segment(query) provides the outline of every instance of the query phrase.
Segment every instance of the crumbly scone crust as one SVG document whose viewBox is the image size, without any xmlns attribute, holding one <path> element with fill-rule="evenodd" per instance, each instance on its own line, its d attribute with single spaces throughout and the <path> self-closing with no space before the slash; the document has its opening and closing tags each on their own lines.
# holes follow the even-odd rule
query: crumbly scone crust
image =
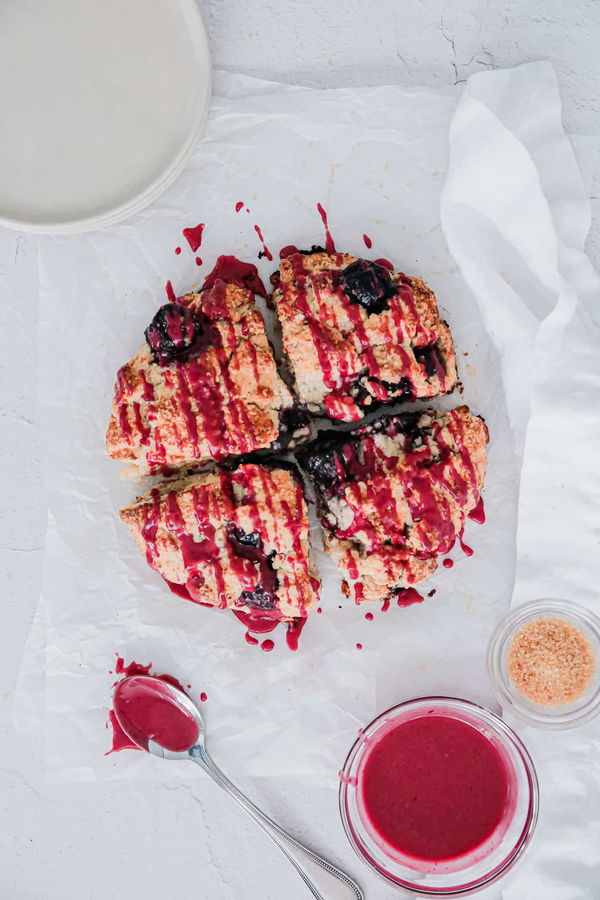
<svg viewBox="0 0 600 900">
<path fill-rule="evenodd" d="M 106 437 L 106 446 L 110 458 L 135 462 L 140 475 L 165 468 L 174 469 L 243 454 L 269 447 L 279 438 L 281 411 L 294 408 L 294 398 L 280 377 L 267 338 L 261 313 L 254 307 L 254 295 L 244 288 L 219 281 L 208 291 L 187 294 L 177 301 L 209 317 L 220 338 L 221 347 L 207 346 L 198 358 L 165 366 L 155 363 L 147 343 L 118 373 L 111 416 Z"/>
<path fill-rule="evenodd" d="M 272 298 L 282 327 L 283 343 L 301 400 L 314 412 L 329 414 L 331 418 L 350 421 L 360 418 L 373 404 L 408 398 L 421 399 L 452 391 L 457 383 L 456 362 L 450 330 L 440 317 L 435 294 L 421 279 L 407 277 L 399 273 L 391 273 L 392 281 L 399 287 L 396 296 L 390 300 L 388 308 L 376 314 L 369 314 L 359 305 L 350 301 L 339 286 L 339 273 L 358 258 L 342 253 L 313 252 L 309 254 L 294 253 L 281 261 L 278 279 Z M 428 375 L 425 365 L 416 358 L 414 350 L 428 346 L 434 347 L 442 368 Z"/>
<path fill-rule="evenodd" d="M 383 417 L 370 424 L 336 437 L 332 446 L 318 441 L 301 455 L 302 463 L 315 482 L 326 547 L 345 577 L 344 592 L 358 602 L 369 600 L 386 600 L 397 590 L 417 584 L 437 570 L 437 558 L 450 550 L 464 526 L 466 517 L 479 501 L 486 468 L 486 446 L 490 437 L 483 419 L 471 414 L 468 407 L 460 406 L 448 412 L 429 409 L 422 412 Z M 393 423 L 401 420 L 412 423 L 402 430 Z M 320 475 L 314 466 L 320 466 L 325 475 Z"/>
<path fill-rule="evenodd" d="M 300 480 L 286 469 L 244 464 L 232 472 L 221 471 L 193 476 L 159 485 L 124 508 L 120 514 L 148 562 L 179 593 L 198 603 L 245 612 L 255 616 L 269 615 L 287 621 L 306 616 L 318 601 L 320 579 L 311 555 L 307 511 Z M 254 549 L 249 554 L 239 553 L 239 543 L 231 539 L 232 529 L 235 534 L 255 536 L 264 562 L 277 578 L 274 605 L 258 607 L 241 599 L 243 592 L 255 590 L 261 579 L 261 568 L 254 558 Z"/>
</svg>

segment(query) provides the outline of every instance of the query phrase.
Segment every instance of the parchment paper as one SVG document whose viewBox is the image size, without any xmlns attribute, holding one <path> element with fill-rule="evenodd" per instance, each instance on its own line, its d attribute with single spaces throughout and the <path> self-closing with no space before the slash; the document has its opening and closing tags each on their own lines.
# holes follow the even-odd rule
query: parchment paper
<svg viewBox="0 0 600 900">
<path fill-rule="evenodd" d="M 98 234 L 40 241 L 40 361 L 46 484 L 49 513 L 43 599 L 22 672 L 20 695 L 31 723 L 37 719 L 36 697 L 43 699 L 49 779 L 161 778 L 159 765 L 133 752 L 104 757 L 111 740 L 105 727 L 116 652 L 173 674 L 209 696 L 204 705 L 214 756 L 236 774 L 319 774 L 331 785 L 359 726 L 388 704 L 427 692 L 456 694 L 494 706 L 485 671 L 485 649 L 492 629 L 508 608 L 514 584 L 519 476 L 523 451 L 527 470 L 530 437 L 525 435 L 532 401 L 532 348 L 558 282 L 545 268 L 563 238 L 550 228 L 550 202 L 557 217 L 581 216 L 581 185 L 560 182 L 565 192 L 551 201 L 541 186 L 540 168 L 550 180 L 551 159 L 535 159 L 529 149 L 506 158 L 503 144 L 495 154 L 489 189 L 498 206 L 469 232 L 457 209 L 471 182 L 484 181 L 485 159 L 498 137 L 497 118 L 479 123 L 473 155 L 459 128 L 468 93 L 483 83 L 500 106 L 507 93 L 518 126 L 531 125 L 533 145 L 564 138 L 559 120 L 560 104 L 551 73 L 534 66 L 472 78 L 451 128 L 460 89 L 443 92 L 392 87 L 312 92 L 219 73 L 208 131 L 184 174 L 156 204 L 130 221 Z M 135 494 L 135 486 L 119 480 L 118 465 L 104 458 L 103 441 L 115 372 L 140 347 L 144 328 L 163 298 L 167 278 L 179 293 L 200 282 L 218 254 L 229 251 L 254 262 L 261 247 L 253 226 L 258 223 L 272 252 L 291 242 L 301 247 L 324 240 L 316 203 L 324 204 L 337 246 L 359 255 L 388 257 L 408 273 L 421 275 L 435 290 L 454 334 L 464 394 L 444 399 L 442 406 L 465 402 L 485 417 L 491 432 L 485 499 L 488 520 L 484 527 L 469 523 L 464 539 L 476 551 L 471 560 L 454 551 L 455 568 L 442 571 L 422 587 L 437 592 L 420 606 L 375 613 L 374 622 L 341 598 L 338 577 L 322 555 L 323 614 L 310 617 L 297 654 L 288 652 L 281 637 L 271 655 L 249 646 L 232 616 L 200 608 L 170 596 L 137 552 L 116 511 Z M 538 187 L 536 216 L 519 230 L 505 191 L 514 176 L 518 186 Z M 206 222 L 199 269 L 180 232 L 199 222 Z M 449 134 L 453 168 L 442 208 L 454 259 L 440 225 L 440 198 L 448 167 Z M 545 432 L 546 485 L 556 481 L 552 447 Z M 531 511 L 527 533 L 534 544 L 540 518 Z M 262 259 L 257 265 L 265 279 L 276 265 Z M 562 169 L 578 173 L 570 148 Z M 529 552 L 521 528 L 518 533 L 521 558 Z M 513 312 L 519 310 L 513 327 L 499 327 Z M 524 196 L 518 217 L 533 214 Z M 364 248 L 363 232 L 373 240 L 373 250 Z M 234 212 L 241 199 L 252 212 Z M 566 496 L 561 501 L 564 512 L 575 502 Z"/>
</svg>

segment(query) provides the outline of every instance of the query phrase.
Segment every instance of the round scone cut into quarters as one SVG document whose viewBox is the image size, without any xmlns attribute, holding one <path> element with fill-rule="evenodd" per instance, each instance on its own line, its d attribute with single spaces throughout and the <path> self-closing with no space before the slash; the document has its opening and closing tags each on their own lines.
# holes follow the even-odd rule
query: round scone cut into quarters
<svg viewBox="0 0 600 900">
<path fill-rule="evenodd" d="M 345 576 L 344 591 L 358 602 L 369 600 L 386 600 L 429 577 L 437 568 L 437 557 L 448 552 L 462 533 L 467 515 L 478 503 L 486 469 L 486 446 L 490 437 L 485 423 L 464 405 L 447 412 L 431 409 L 420 412 L 383 416 L 368 424 L 348 432 L 322 432 L 316 442 L 300 454 L 300 461 L 315 485 L 326 547 Z"/>
<path fill-rule="evenodd" d="M 311 437 L 311 427 L 308 419 L 280 377 L 267 338 L 261 313 L 254 307 L 254 294 L 245 288 L 216 279 L 207 290 L 186 295 L 160 308 L 146 330 L 146 343 L 135 357 L 119 370 L 106 442 L 109 457 L 133 463 L 139 475 L 217 461 L 263 449 L 278 450 Z"/>
<path fill-rule="evenodd" d="M 430 398 L 453 390 L 457 383 L 455 355 L 450 330 L 440 317 L 435 295 L 422 280 L 391 272 L 382 264 L 339 253 L 326 253 L 317 249 L 310 253 L 293 253 L 282 260 L 273 280 L 275 284 L 272 300 L 281 324 L 284 348 L 293 374 L 300 399 L 313 411 L 337 420 L 356 421 L 377 404 L 395 401 Z"/>
<path fill-rule="evenodd" d="M 174 593 L 201 604 L 242 612 L 255 617 L 269 617 L 289 621 L 306 617 L 318 601 L 320 582 L 310 551 L 307 511 L 300 480 L 288 469 L 246 464 L 231 472 L 222 471 L 192 476 L 160 485 L 123 509 L 120 514 L 150 566 L 160 573 Z"/>
</svg>

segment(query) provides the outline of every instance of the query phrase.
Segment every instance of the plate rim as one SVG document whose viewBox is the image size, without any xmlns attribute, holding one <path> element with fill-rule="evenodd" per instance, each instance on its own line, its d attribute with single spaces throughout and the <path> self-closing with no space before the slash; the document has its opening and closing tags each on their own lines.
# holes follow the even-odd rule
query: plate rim
<svg viewBox="0 0 600 900">
<path fill-rule="evenodd" d="M 183 8 L 183 14 L 189 13 L 193 18 L 197 34 L 192 35 L 193 39 L 200 42 L 204 71 L 204 99 L 196 122 L 178 151 L 165 166 L 160 174 L 140 191 L 129 198 L 102 212 L 77 218 L 47 218 L 42 220 L 25 217 L 21 218 L 4 215 L 0 206 L 0 226 L 25 233 L 45 235 L 58 234 L 66 235 L 83 233 L 108 227 L 129 218 L 148 206 L 166 190 L 184 169 L 205 127 L 207 121 L 213 89 L 213 77 L 212 58 L 208 36 L 201 12 L 196 0 L 178 0 Z"/>
</svg>

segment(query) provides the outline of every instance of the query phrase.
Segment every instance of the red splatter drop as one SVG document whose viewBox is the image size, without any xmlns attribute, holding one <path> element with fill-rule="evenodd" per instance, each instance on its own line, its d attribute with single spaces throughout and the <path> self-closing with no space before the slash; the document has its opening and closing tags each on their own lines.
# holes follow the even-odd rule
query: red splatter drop
<svg viewBox="0 0 600 900">
<path fill-rule="evenodd" d="M 254 637 L 248 632 L 245 633 L 245 638 L 248 644 L 255 645 L 259 643 L 258 639 Z"/>
<path fill-rule="evenodd" d="M 321 614 L 322 613 L 322 609 L 321 607 L 317 607 L 317 610 L 316 610 L 318 614 Z"/>
<path fill-rule="evenodd" d="M 356 643 L 356 649 L 361 650 L 363 649 L 363 647 L 362 643 Z"/>
<path fill-rule="evenodd" d="M 202 264 L 202 260 L 198 255 L 197 257 L 196 255 L 195 260 L 197 266 L 201 266 Z"/>
<path fill-rule="evenodd" d="M 326 252 L 331 254 L 336 252 L 335 244 L 328 226 L 328 216 L 321 204 L 317 203 L 317 209 L 322 220 L 325 231 L 326 240 L 325 245 Z"/>
<path fill-rule="evenodd" d="M 238 201 L 235 205 L 235 209 L 236 213 L 239 213 L 244 206 L 244 201 Z"/>
<path fill-rule="evenodd" d="M 453 567 L 454 566 L 454 562 L 451 558 L 447 558 L 443 560 L 442 564 L 445 568 L 449 569 Z"/>
<path fill-rule="evenodd" d="M 371 238 L 367 235 L 363 233 L 363 240 L 367 248 L 370 249 L 372 248 L 372 242 Z"/>
<path fill-rule="evenodd" d="M 266 652 L 271 652 L 274 648 L 274 644 L 273 640 L 270 639 L 264 640 L 261 645 L 261 649 Z"/>
<path fill-rule="evenodd" d="M 372 621 L 374 617 L 373 614 L 374 613 L 368 612 L 365 615 L 365 619 L 369 621 Z"/>
<path fill-rule="evenodd" d="M 382 612 L 386 612 L 390 607 L 390 602 L 391 602 L 389 598 L 388 597 L 385 601 L 384 599 L 381 609 Z"/>
<path fill-rule="evenodd" d="M 169 279 L 166 283 L 165 288 L 166 292 L 169 302 L 174 303 L 176 302 L 176 296 L 172 284 Z"/>
<path fill-rule="evenodd" d="M 187 241 L 192 252 L 195 253 L 201 245 L 202 241 L 203 232 L 205 225 L 201 223 L 197 225 L 198 226 L 183 229 L 182 234 Z"/>
<path fill-rule="evenodd" d="M 177 246 L 174 251 L 176 255 L 180 255 L 181 253 L 181 247 Z"/>
<path fill-rule="evenodd" d="M 201 692 L 200 696 L 200 700 L 203 702 L 205 702 L 208 698 L 206 693 L 205 692 Z"/>
</svg>

